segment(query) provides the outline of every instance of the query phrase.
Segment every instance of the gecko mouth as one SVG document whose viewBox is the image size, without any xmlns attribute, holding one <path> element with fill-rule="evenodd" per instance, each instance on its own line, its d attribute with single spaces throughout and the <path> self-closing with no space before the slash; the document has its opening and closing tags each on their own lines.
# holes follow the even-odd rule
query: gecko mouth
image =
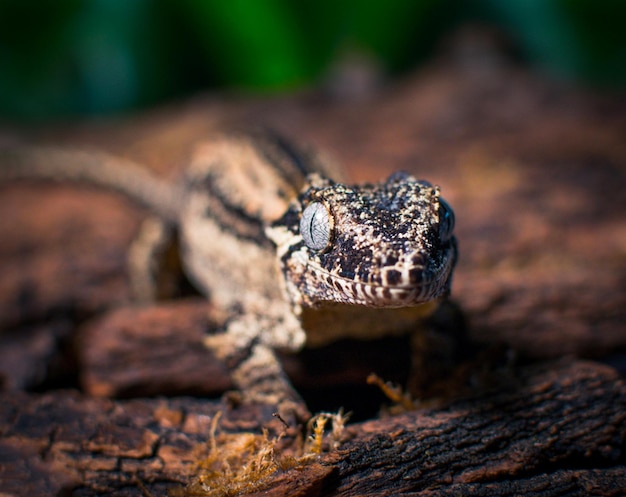
<svg viewBox="0 0 626 497">
<path fill-rule="evenodd" d="M 452 271 L 456 261 L 456 250 L 455 245 L 451 244 L 442 263 L 438 266 L 436 272 L 425 267 L 412 267 L 400 272 L 390 268 L 381 283 L 364 282 L 334 274 L 317 265 L 309 264 L 307 269 L 327 283 L 327 290 L 324 295 L 318 295 L 319 301 L 332 301 L 374 307 L 385 307 L 389 308 L 411 306 L 427 303 L 445 296 L 449 293 Z"/>
</svg>

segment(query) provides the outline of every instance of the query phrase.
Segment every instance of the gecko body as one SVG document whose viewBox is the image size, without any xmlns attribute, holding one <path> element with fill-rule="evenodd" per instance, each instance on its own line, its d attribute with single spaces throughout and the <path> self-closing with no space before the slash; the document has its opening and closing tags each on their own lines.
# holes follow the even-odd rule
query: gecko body
<svg viewBox="0 0 626 497">
<path fill-rule="evenodd" d="M 66 180 L 91 183 L 115 190 L 146 207 L 155 214 L 146 224 L 143 239 L 151 242 L 131 249 L 131 276 L 140 297 L 147 301 L 156 295 L 151 258 L 174 231 L 178 233 L 183 267 L 190 280 L 226 317 L 223 333 L 206 336 L 206 345 L 232 368 L 233 381 L 246 400 L 282 406 L 299 401 L 275 356 L 275 350 L 297 351 L 304 346 L 321 346 L 341 338 L 369 339 L 392 333 L 411 333 L 419 321 L 432 312 L 440 300 L 448 296 L 457 253 L 453 211 L 441 197 L 439 188 L 404 173 L 396 173 L 379 183 L 350 186 L 329 178 L 335 173 L 322 161 L 276 136 L 224 135 L 200 144 L 181 180 L 170 185 L 130 162 L 105 155 L 55 149 L 22 149 L 0 151 L 0 181 L 27 179 Z"/>
</svg>

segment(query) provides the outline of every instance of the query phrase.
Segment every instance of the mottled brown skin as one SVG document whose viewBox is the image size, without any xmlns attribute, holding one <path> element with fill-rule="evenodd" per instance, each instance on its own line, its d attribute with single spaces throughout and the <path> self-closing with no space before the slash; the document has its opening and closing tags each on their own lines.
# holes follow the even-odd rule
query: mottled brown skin
<svg viewBox="0 0 626 497">
<path fill-rule="evenodd" d="M 302 407 L 273 352 L 277 349 L 296 351 L 306 345 L 319 346 L 344 337 L 367 339 L 390 333 L 414 332 L 422 319 L 433 311 L 438 301 L 449 294 L 451 277 L 457 254 L 452 210 L 440 197 L 439 189 L 403 173 L 396 173 L 384 182 L 350 187 L 328 179 L 330 174 L 341 174 L 313 156 L 274 136 L 224 135 L 200 144 L 181 182 L 169 186 L 133 164 L 109 156 L 72 151 L 31 149 L 0 152 L 0 180 L 36 179 L 84 181 L 116 190 L 148 207 L 156 215 L 147 221 L 138 242 L 130 251 L 132 281 L 141 300 L 151 300 L 156 294 L 156 280 L 151 271 L 151 258 L 162 251 L 172 233 L 177 232 L 180 241 L 183 267 L 191 282 L 224 313 L 226 325 L 223 333 L 207 336 L 205 344 L 232 367 L 233 379 L 245 401 L 270 403 L 284 410 Z"/>
<path fill-rule="evenodd" d="M 440 197 L 439 190 L 404 173 L 396 173 L 383 183 L 348 186 L 314 175 L 309 177 L 301 194 L 291 203 L 287 212 L 268 229 L 268 235 L 276 243 L 288 295 L 295 314 L 304 318 L 307 345 L 323 345 L 339 338 L 376 338 L 382 335 L 407 332 L 434 309 L 433 303 L 449 294 L 452 272 L 456 259 L 456 242 L 453 235 L 453 213 Z M 328 225 L 324 233 L 326 243 L 319 249 L 308 247 L 301 232 L 303 212 L 314 204 L 320 205 Z"/>
</svg>

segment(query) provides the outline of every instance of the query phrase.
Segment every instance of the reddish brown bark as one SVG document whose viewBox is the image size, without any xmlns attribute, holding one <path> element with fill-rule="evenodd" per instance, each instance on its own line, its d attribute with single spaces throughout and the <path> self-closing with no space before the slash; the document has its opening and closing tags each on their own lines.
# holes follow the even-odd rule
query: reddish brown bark
<svg viewBox="0 0 626 497">
<path fill-rule="evenodd" d="M 626 460 L 622 449 L 626 433 L 626 388 L 612 369 L 589 362 L 559 362 L 518 370 L 513 383 L 480 397 L 451 404 L 444 409 L 420 410 L 349 426 L 338 449 L 330 450 L 300 467 L 276 474 L 263 484 L 263 495 L 349 496 L 390 495 L 537 495 L 619 495 L 626 486 Z M 208 454 L 212 416 L 222 410 L 221 430 L 230 433 L 256 431 L 271 420 L 269 413 L 242 406 L 234 411 L 219 403 L 189 398 L 117 401 L 88 398 L 68 391 L 39 395 L 8 393 L 1 395 L 0 450 L 2 465 L 0 488 L 10 495 L 57 495 L 63 490 L 76 495 L 141 495 L 144 487 L 153 495 L 162 495 L 166 488 L 181 490 L 197 473 L 196 463 Z"/>
</svg>

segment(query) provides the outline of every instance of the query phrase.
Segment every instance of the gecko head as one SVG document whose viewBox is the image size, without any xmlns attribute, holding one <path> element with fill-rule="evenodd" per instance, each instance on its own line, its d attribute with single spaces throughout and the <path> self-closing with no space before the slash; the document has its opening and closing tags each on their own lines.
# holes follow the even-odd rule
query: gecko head
<svg viewBox="0 0 626 497">
<path fill-rule="evenodd" d="M 451 277 L 457 256 L 453 211 L 440 195 L 439 188 L 404 173 L 395 173 L 384 182 L 352 186 L 335 183 L 318 175 L 311 175 L 305 187 L 283 216 L 268 228 L 267 233 L 276 245 L 289 296 L 294 303 L 306 307 L 314 307 L 323 303 L 332 302 L 379 307 L 402 307 L 422 304 L 446 296 L 450 290 Z"/>
</svg>

